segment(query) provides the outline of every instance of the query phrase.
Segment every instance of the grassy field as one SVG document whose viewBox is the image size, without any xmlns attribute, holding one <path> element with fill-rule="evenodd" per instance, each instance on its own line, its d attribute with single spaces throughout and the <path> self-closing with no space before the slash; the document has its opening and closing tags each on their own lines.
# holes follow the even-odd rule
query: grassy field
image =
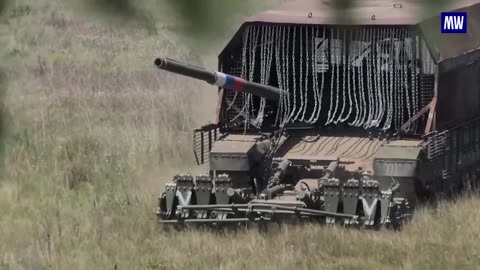
<svg viewBox="0 0 480 270">
<path fill-rule="evenodd" d="M 88 9 L 67 1 L 18 0 L 4 12 L 0 25 L 1 69 L 9 85 L 4 83 L 6 141 L 2 175 L 0 182 L 0 269 L 305 269 L 477 269 L 480 264 L 480 232 L 479 199 L 471 198 L 421 211 L 400 234 L 388 231 L 370 232 L 318 226 L 285 227 L 278 231 L 261 234 L 255 231 L 219 232 L 196 231 L 166 232 L 157 225 L 153 211 L 159 192 L 174 173 L 202 170 L 193 166 L 191 151 L 191 129 L 212 119 L 216 94 L 214 88 L 157 71 L 153 67 L 153 57 L 164 55 L 215 68 L 215 54 L 236 29 L 232 27 L 217 29 L 221 34 L 200 46 L 192 46 L 192 42 L 178 26 L 178 19 L 163 1 L 157 1 L 163 9 L 153 7 L 154 0 L 138 1 L 147 12 L 132 21 L 125 22 L 125 18 L 99 18 L 87 13 Z M 227 25 L 235 25 L 239 18 L 229 16 Z M 260 8 L 275 1 L 271 0 L 261 4 Z M 245 8 L 245 15 L 253 9 Z"/>
</svg>

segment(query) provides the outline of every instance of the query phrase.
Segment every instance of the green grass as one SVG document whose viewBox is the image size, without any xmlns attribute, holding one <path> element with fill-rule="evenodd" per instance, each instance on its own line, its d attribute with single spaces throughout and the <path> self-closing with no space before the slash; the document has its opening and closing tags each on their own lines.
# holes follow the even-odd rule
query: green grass
<svg viewBox="0 0 480 270">
<path fill-rule="evenodd" d="M 225 28 L 223 34 L 201 46 L 191 46 L 191 39 L 177 25 L 178 19 L 163 0 L 156 7 L 153 0 L 138 1 L 142 16 L 127 20 L 98 17 L 87 13 L 88 9 L 70 2 L 39 0 L 20 0 L 10 6 L 0 24 L 1 68 L 9 82 L 4 94 L 6 131 L 4 168 L 0 184 L 0 269 L 115 269 L 231 269 L 458 269 L 476 269 L 480 262 L 478 199 L 472 198 L 441 205 L 436 209 L 423 210 L 400 234 L 388 231 L 371 232 L 319 226 L 286 227 L 263 234 L 253 231 L 222 232 L 202 231 L 164 231 L 156 222 L 154 211 L 157 197 L 166 182 L 177 172 L 198 172 L 204 169 L 194 167 L 191 152 L 191 129 L 210 120 L 215 110 L 216 94 L 213 87 L 160 72 L 152 68 L 155 56 L 166 56 L 215 68 L 215 55 L 235 30 L 235 26 Z M 231 17 L 225 25 L 235 25 L 239 18 Z"/>
</svg>

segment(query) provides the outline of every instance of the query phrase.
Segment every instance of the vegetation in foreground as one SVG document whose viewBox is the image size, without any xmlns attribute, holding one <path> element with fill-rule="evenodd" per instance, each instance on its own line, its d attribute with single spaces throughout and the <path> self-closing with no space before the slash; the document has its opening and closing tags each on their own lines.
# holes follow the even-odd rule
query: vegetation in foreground
<svg viewBox="0 0 480 270">
<path fill-rule="evenodd" d="M 480 263 L 480 218 L 478 214 L 479 198 L 469 198 L 419 212 L 411 223 L 398 233 L 387 231 L 372 232 L 311 225 L 288 227 L 262 234 L 255 231 L 218 232 L 206 231 L 164 231 L 156 224 L 153 212 L 158 193 L 175 172 L 192 170 L 190 129 L 208 120 L 214 110 L 215 90 L 198 89 L 198 84 L 154 70 L 151 60 L 158 55 L 167 55 L 189 62 L 200 63 L 206 59 L 179 41 L 184 38 L 166 14 L 152 14 L 150 27 L 144 28 L 128 24 L 122 28 L 104 24 L 74 13 L 62 1 L 20 0 L 6 11 L 7 18 L 1 22 L 2 67 L 9 82 L 5 95 L 6 123 L 7 127 L 4 170 L 0 184 L 0 269 L 118 269 L 294 269 L 299 268 L 334 269 L 475 269 Z M 220 49 L 223 41 L 215 45 L 214 49 Z"/>
</svg>

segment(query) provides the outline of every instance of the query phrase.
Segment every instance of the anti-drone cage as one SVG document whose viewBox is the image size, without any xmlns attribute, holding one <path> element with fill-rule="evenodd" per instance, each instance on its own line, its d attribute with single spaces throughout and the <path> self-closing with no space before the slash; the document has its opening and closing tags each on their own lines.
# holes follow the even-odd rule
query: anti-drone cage
<svg viewBox="0 0 480 270">
<path fill-rule="evenodd" d="M 220 60 L 223 71 L 253 81 L 272 85 L 288 91 L 289 95 L 278 102 L 266 101 L 252 95 L 229 93 L 224 93 L 221 117 L 223 126 L 234 130 L 261 129 L 284 127 L 310 127 L 341 126 L 347 129 L 376 129 L 390 132 L 396 131 L 406 122 L 431 101 L 434 94 L 434 75 L 435 65 L 425 42 L 413 26 L 329 26 L 307 25 L 257 24 L 246 24 L 234 44 Z M 426 117 L 422 117 L 407 129 L 407 133 L 421 133 L 426 123 Z"/>
</svg>

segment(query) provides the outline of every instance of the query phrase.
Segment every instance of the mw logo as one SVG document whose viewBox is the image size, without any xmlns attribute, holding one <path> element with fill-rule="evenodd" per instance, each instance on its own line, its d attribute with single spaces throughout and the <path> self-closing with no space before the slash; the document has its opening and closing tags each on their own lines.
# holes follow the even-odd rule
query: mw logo
<svg viewBox="0 0 480 270">
<path fill-rule="evenodd" d="M 441 32 L 444 33 L 466 33 L 467 29 L 467 16 L 466 12 L 443 12 L 441 15 Z"/>
</svg>

